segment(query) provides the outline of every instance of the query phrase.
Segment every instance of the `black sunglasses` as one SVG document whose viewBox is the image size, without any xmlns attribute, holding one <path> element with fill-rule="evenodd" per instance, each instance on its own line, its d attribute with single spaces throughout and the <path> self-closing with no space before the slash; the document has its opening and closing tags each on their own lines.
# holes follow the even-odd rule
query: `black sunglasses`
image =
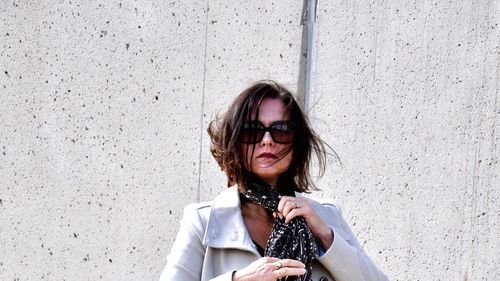
<svg viewBox="0 0 500 281">
<path fill-rule="evenodd" d="M 270 127 L 266 127 L 258 121 L 253 121 L 244 123 L 241 129 L 240 139 L 242 143 L 247 143 L 254 144 L 260 142 L 263 138 L 266 132 L 269 132 L 274 142 L 284 144 L 288 143 L 292 143 L 294 139 L 294 131 L 295 127 L 294 124 L 289 121 L 279 121 L 272 123 Z"/>
</svg>

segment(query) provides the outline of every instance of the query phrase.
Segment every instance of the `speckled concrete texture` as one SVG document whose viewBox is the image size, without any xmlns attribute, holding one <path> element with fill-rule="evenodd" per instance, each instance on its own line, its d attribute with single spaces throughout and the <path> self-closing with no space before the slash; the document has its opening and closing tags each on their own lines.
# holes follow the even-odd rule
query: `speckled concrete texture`
<svg viewBox="0 0 500 281">
<path fill-rule="evenodd" d="M 314 125 L 342 157 L 343 167 L 336 166 L 321 182 L 330 188 L 324 196 L 338 196 L 343 203 L 345 213 L 364 247 L 394 280 L 500 280 L 498 261 L 500 257 L 500 206 L 496 203 L 500 195 L 498 158 L 499 154 L 498 87 L 500 64 L 500 11 L 498 1 L 486 1 L 478 3 L 456 1 L 390 2 L 323 2 L 318 11 L 317 33 L 315 44 L 314 73 L 311 103 L 316 105 L 311 109 Z"/>
<path fill-rule="evenodd" d="M 199 120 L 202 94 L 205 56 L 206 2 L 179 1 L 141 3 L 129 1 L 13 2 L 1 5 L 1 97 L 2 111 L 0 116 L 1 232 L 0 280 L 157 280 L 184 204 L 196 199 L 199 159 Z"/>
<path fill-rule="evenodd" d="M 209 200 L 226 187 L 226 179 L 210 155 L 206 126 L 239 92 L 256 80 L 272 78 L 295 90 L 298 85 L 302 30 L 302 1 L 95 1 L 9 1 L 0 6 L 0 280 L 157 280 L 175 237 L 183 207 L 190 202 Z M 342 166 L 332 157 L 326 176 L 317 183 L 324 190 L 315 196 L 337 199 L 364 248 L 392 280 L 500 280 L 500 218 L 498 90 L 500 67 L 500 2 L 491 0 L 479 2 L 463 1 L 392 2 L 319 1 L 316 24 L 310 116 L 314 127 L 341 157 Z"/>
</svg>

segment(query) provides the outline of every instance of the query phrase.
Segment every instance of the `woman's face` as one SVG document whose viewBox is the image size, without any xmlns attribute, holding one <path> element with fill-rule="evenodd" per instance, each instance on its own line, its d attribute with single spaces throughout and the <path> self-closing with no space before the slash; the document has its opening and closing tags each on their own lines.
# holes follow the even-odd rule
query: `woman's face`
<svg viewBox="0 0 500 281">
<path fill-rule="evenodd" d="M 289 147 L 292 143 L 278 143 L 284 141 L 279 139 L 273 139 L 269 131 L 266 131 L 261 140 L 257 139 L 254 150 L 252 143 L 243 143 L 241 147 L 244 156 L 245 168 L 252 172 L 261 179 L 272 186 L 276 186 L 280 175 L 287 170 L 291 163 L 293 152 Z M 278 99 L 266 98 L 262 102 L 259 111 L 258 122 L 264 127 L 272 127 L 283 129 L 283 121 L 289 121 L 289 117 L 285 112 L 285 106 L 282 100 Z M 288 147 L 289 151 L 284 154 Z M 255 110 L 252 114 L 255 116 Z M 276 137 L 277 133 L 273 133 Z"/>
</svg>

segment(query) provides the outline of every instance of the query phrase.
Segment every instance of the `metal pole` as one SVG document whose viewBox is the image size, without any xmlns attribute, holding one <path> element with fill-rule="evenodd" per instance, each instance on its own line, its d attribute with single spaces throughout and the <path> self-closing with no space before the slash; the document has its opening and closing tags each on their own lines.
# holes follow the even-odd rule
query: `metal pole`
<svg viewBox="0 0 500 281">
<path fill-rule="evenodd" d="M 306 19 L 302 20 L 305 22 L 307 29 L 307 35 L 306 58 L 306 64 L 304 84 L 304 110 L 307 112 L 309 109 L 311 86 L 312 73 L 313 39 L 314 25 L 316 18 L 317 0 L 305 0 L 309 2 L 308 3 L 307 8 L 305 14 Z"/>
</svg>

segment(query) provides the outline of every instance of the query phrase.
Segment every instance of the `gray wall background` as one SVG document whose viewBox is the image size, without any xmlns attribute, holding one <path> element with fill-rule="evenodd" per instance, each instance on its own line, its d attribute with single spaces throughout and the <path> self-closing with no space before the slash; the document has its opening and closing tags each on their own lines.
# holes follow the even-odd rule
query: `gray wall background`
<svg viewBox="0 0 500 281">
<path fill-rule="evenodd" d="M 80 1 L 3 1 L 0 9 L 0 280 L 157 280 L 176 233 L 183 205 L 212 198 L 226 187 L 225 178 L 210 156 L 206 125 L 219 112 L 243 89 L 259 79 L 274 79 L 294 90 L 299 89 L 302 29 L 301 25 L 302 1 Z M 342 165 L 332 159 L 326 175 L 317 183 L 324 190 L 314 196 L 337 199 L 363 247 L 392 280 L 500 280 L 500 222 L 498 89 L 500 68 L 500 1 L 324 1 L 320 0 L 315 30 L 311 108 L 309 114 L 314 127 L 341 157 Z"/>
</svg>

